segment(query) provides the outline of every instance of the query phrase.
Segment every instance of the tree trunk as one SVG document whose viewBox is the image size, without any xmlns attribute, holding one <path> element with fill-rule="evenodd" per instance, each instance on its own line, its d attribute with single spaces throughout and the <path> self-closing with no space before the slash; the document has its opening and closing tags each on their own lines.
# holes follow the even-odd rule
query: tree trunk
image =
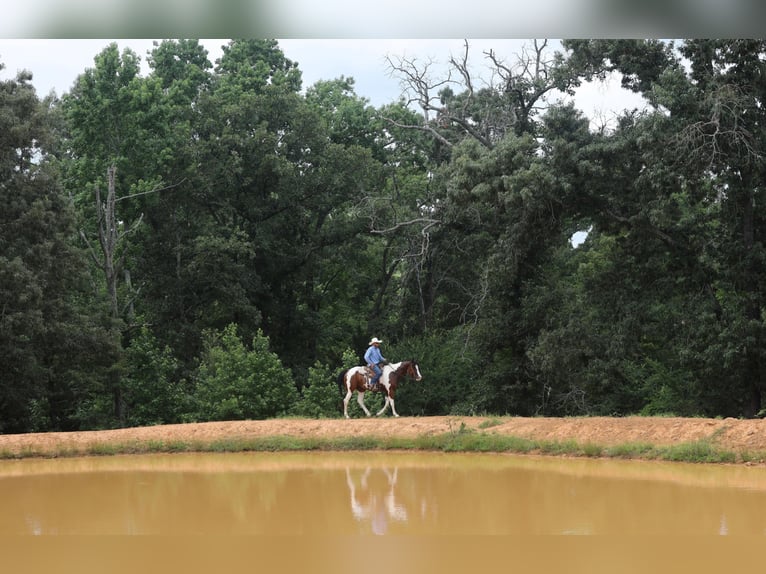
<svg viewBox="0 0 766 574">
<path fill-rule="evenodd" d="M 96 207 L 98 215 L 98 235 L 103 255 L 101 266 L 103 270 L 110 303 L 112 319 L 117 323 L 121 316 L 118 300 L 117 287 L 119 268 L 115 261 L 115 253 L 119 237 L 115 211 L 116 197 L 116 186 L 115 182 L 116 168 L 113 164 L 107 170 L 107 198 L 102 202 L 100 190 L 96 187 Z M 114 415 L 122 427 L 125 423 L 125 418 L 119 373 L 114 369 L 109 376 L 113 397 Z"/>
<path fill-rule="evenodd" d="M 109 296 L 112 316 L 116 320 L 120 315 L 117 293 L 117 271 L 115 263 L 115 253 L 117 241 L 117 230 L 115 212 L 116 195 L 115 176 L 116 170 L 115 166 L 110 166 L 107 171 L 108 184 L 106 200 L 102 202 L 100 189 L 96 187 L 96 207 L 98 215 L 98 235 L 103 255 L 103 261 L 101 265 L 104 272 L 107 290 Z"/>
</svg>

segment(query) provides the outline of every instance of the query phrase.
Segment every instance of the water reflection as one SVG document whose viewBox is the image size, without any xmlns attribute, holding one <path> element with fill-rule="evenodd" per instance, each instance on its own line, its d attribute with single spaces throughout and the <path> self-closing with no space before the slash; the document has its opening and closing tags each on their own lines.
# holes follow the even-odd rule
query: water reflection
<svg viewBox="0 0 766 574">
<path fill-rule="evenodd" d="M 211 454 L 49 460 L 3 461 L 0 465 L 0 535 L 140 535 L 151 534 L 200 535 L 418 535 L 603 535 L 644 536 L 648 535 L 763 536 L 766 532 L 766 468 L 554 459 L 492 455 L 468 455 L 425 453 Z"/>
<path fill-rule="evenodd" d="M 369 524 L 373 533 L 378 535 L 387 534 L 389 521 L 406 522 L 408 518 L 408 513 L 404 505 L 397 501 L 395 489 L 398 475 L 398 468 L 394 468 L 392 472 L 388 467 L 377 468 L 375 475 L 384 475 L 385 483 L 380 487 L 374 479 L 379 476 L 369 477 L 373 472 L 372 468 L 368 466 L 364 470 L 359 481 L 359 493 L 349 466 L 345 469 L 352 513 L 355 519 L 364 524 Z"/>
</svg>

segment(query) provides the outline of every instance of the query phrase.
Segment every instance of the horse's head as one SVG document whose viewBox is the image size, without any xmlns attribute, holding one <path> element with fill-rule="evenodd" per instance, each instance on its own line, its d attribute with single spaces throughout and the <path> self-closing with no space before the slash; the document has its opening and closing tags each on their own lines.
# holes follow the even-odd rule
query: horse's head
<svg viewBox="0 0 766 574">
<path fill-rule="evenodd" d="M 422 380 L 422 377 L 417 361 L 413 360 L 409 361 L 407 367 L 406 374 L 411 377 L 415 380 L 418 381 Z"/>
</svg>

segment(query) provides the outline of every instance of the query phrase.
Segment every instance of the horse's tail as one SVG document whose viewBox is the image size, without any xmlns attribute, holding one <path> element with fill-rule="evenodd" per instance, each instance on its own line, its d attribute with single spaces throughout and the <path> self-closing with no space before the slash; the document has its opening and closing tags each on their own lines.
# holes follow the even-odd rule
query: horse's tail
<svg viewBox="0 0 766 574">
<path fill-rule="evenodd" d="M 344 382 L 345 376 L 345 375 L 348 371 L 348 369 L 341 371 L 337 377 L 337 382 L 341 396 L 345 396 Z"/>
</svg>

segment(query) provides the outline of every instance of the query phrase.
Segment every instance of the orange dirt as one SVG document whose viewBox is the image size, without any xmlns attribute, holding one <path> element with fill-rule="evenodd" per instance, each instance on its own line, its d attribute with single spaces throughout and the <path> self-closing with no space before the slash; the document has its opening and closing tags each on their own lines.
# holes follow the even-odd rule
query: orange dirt
<svg viewBox="0 0 766 574">
<path fill-rule="evenodd" d="M 766 421 L 760 420 L 685 418 L 611 417 L 551 418 L 435 416 L 425 417 L 308 420 L 304 419 L 279 419 L 255 421 L 232 421 L 154 426 L 101 431 L 0 435 L 0 453 L 36 452 L 40 454 L 83 450 L 95 444 L 126 444 L 149 441 L 171 441 L 206 442 L 226 438 L 244 438 L 266 436 L 325 437 L 339 437 L 355 435 L 388 437 L 411 437 L 456 432 L 463 426 L 488 433 L 503 434 L 538 440 L 558 441 L 573 440 L 581 444 L 590 443 L 605 446 L 630 443 L 645 443 L 662 446 L 709 438 L 717 446 L 737 452 L 766 453 Z"/>
</svg>

